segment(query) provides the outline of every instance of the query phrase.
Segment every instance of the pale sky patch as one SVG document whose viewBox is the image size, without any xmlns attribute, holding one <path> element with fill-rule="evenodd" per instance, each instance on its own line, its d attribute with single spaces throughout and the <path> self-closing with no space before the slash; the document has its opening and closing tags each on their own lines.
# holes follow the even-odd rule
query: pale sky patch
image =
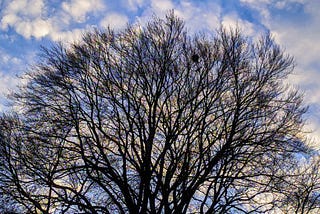
<svg viewBox="0 0 320 214">
<path fill-rule="evenodd" d="M 5 7 L 3 11 L 3 15 L 1 19 L 1 29 L 5 29 L 9 26 L 13 26 L 13 27 L 19 23 L 19 22 L 27 20 L 31 20 L 42 16 L 42 14 L 45 10 L 44 3 L 42 0 L 13 0 Z"/>
<path fill-rule="evenodd" d="M 256 32 L 253 24 L 247 21 L 240 19 L 236 13 L 232 13 L 224 16 L 221 22 L 222 26 L 226 28 L 226 29 L 233 28 L 231 29 L 240 28 L 243 33 L 248 36 L 254 36 Z"/>
<path fill-rule="evenodd" d="M 36 17 L 42 14 L 43 10 L 45 5 L 43 0 L 12 0 L 8 5 L 5 10 L 5 13 L 17 14 L 16 13 L 30 17 Z"/>
<path fill-rule="evenodd" d="M 123 3 L 124 7 L 132 11 L 136 11 L 143 6 L 143 5 L 145 1 L 143 0 L 123 0 L 122 3 L 123 1 L 122 5 Z"/>
<path fill-rule="evenodd" d="M 20 81 L 18 77 L 9 75 L 5 73 L 0 71 L 0 86 L 1 84 L 0 91 L 0 96 L 3 96 L 7 94 L 13 89 L 17 86 Z"/>
<path fill-rule="evenodd" d="M 170 0 L 160 0 L 162 1 L 156 0 L 151 0 L 151 6 L 153 9 L 155 13 L 160 14 L 166 13 L 167 11 L 175 7 L 174 6 L 174 5 L 172 1 Z"/>
<path fill-rule="evenodd" d="M 87 17 L 87 14 L 93 12 L 104 10 L 106 6 L 103 1 L 99 0 L 71 0 L 62 3 L 62 9 L 70 15 L 75 21 L 80 22 L 85 22 Z"/>
<path fill-rule="evenodd" d="M 183 0 L 177 8 L 175 12 L 176 12 L 177 16 L 181 17 L 186 23 L 188 30 L 195 32 L 200 30 L 201 31 L 205 30 L 212 31 L 219 27 L 220 21 L 221 10 L 219 5 L 214 3 L 210 3 L 206 5 L 202 4 L 198 6 L 194 3 L 190 1 L 186 0 Z"/>
<path fill-rule="evenodd" d="M 104 28 L 107 28 L 109 26 L 114 29 L 119 29 L 124 28 L 127 24 L 129 20 L 127 16 L 119 13 L 111 13 L 106 16 L 100 21 L 100 26 Z"/>
<path fill-rule="evenodd" d="M 50 38 L 54 41 L 60 41 L 64 43 L 69 43 L 75 41 L 80 41 L 83 35 L 86 31 L 86 29 L 78 28 L 75 29 L 63 31 L 55 31 L 50 34 Z"/>
<path fill-rule="evenodd" d="M 15 88 L 19 85 L 21 81 L 18 77 L 10 75 L 0 71 L 0 102 L 0 111 L 2 111 L 6 109 L 6 104 L 8 103 L 5 103 L 6 97 L 8 94 L 12 93 Z"/>
</svg>

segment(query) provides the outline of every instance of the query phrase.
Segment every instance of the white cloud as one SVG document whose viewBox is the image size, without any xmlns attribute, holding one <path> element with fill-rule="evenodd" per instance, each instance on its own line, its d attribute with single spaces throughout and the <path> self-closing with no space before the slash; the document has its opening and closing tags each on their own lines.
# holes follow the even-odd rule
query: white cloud
<svg viewBox="0 0 320 214">
<path fill-rule="evenodd" d="M 138 17 L 138 23 L 143 24 L 150 20 L 151 16 L 155 15 L 163 18 L 167 13 L 169 11 L 173 9 L 175 14 L 180 18 L 182 18 L 185 23 L 187 28 L 189 32 L 207 31 L 211 31 L 216 29 L 220 24 L 220 20 L 221 10 L 220 6 L 216 3 L 212 2 L 206 3 L 199 1 L 182 0 L 178 1 L 165 0 L 165 1 L 152 0 L 149 6 L 145 8 L 144 12 L 143 12 L 142 16 Z"/>
<path fill-rule="evenodd" d="M 289 19 L 274 20 L 270 18 L 261 20 L 268 27 L 278 43 L 285 48 L 286 52 L 294 56 L 297 63 L 297 66 L 295 70 L 295 74 L 290 77 L 295 84 L 301 85 L 306 92 L 306 98 L 309 102 L 319 90 L 320 95 L 320 89 L 318 82 L 320 78 L 320 74 L 317 69 L 320 64 L 319 59 L 320 46 L 318 43 L 320 32 L 320 27 L 318 24 L 320 20 L 320 15 L 318 12 L 320 9 L 320 2 L 313 1 L 303 4 L 303 14 L 292 14 L 295 15 L 302 15 L 308 19 L 300 23 L 293 22 Z M 293 0 L 284 2 L 287 4 L 294 1 Z M 320 97 L 319 95 L 318 103 L 320 104 Z M 312 102 L 316 102 L 313 98 Z"/>
<path fill-rule="evenodd" d="M 285 48 L 286 52 L 293 55 L 296 59 L 298 65 L 297 69 L 298 73 L 301 71 L 308 72 L 309 66 L 314 63 L 318 63 L 319 59 L 320 46 L 318 43 L 320 32 L 320 27 L 318 23 L 320 22 L 320 1 L 296 0 L 284 0 L 280 1 L 266 0 L 241 0 L 242 3 L 247 4 L 247 6 L 259 11 L 259 12 L 266 11 L 267 16 L 261 16 L 261 23 L 267 27 L 280 45 Z M 276 16 L 272 13 L 272 8 L 275 8 L 279 10 Z M 301 10 L 292 11 L 295 5 L 299 5 Z M 284 14 L 289 11 L 287 15 Z M 310 73 L 310 76 L 314 75 Z"/>
<path fill-rule="evenodd" d="M 261 4 L 270 3 L 273 1 L 271 0 L 240 0 L 240 2 L 251 4 L 256 4 L 257 5 Z"/>
<path fill-rule="evenodd" d="M 1 84 L 0 91 L 0 95 L 4 96 L 17 86 L 20 81 L 20 79 L 18 77 L 6 74 L 0 71 L 0 86 Z"/>
<path fill-rule="evenodd" d="M 1 28 L 3 29 L 7 29 L 7 27 L 11 25 L 12 26 L 13 26 L 17 23 L 19 22 L 20 18 L 15 14 L 7 14 L 6 16 L 5 14 L 1 20 Z"/>
<path fill-rule="evenodd" d="M 245 35 L 250 36 L 255 36 L 256 34 L 256 32 L 254 28 L 254 25 L 251 23 L 238 17 L 239 16 L 235 13 L 231 13 L 224 16 L 223 16 L 221 24 L 226 28 L 228 29 L 229 28 L 235 29 L 236 28 L 240 28 Z"/>
<path fill-rule="evenodd" d="M 285 48 L 286 52 L 294 56 L 297 64 L 294 74 L 289 76 L 289 81 L 296 85 L 304 91 L 306 104 L 311 105 L 311 113 L 308 118 L 309 123 L 306 127 L 313 131 L 309 136 L 316 141 L 320 143 L 320 120 L 315 118 L 320 118 L 320 110 L 315 112 L 315 109 L 320 109 L 320 86 L 319 84 L 320 74 L 318 69 L 320 65 L 319 60 L 320 47 L 319 43 L 320 28 L 319 24 L 320 20 L 320 15 L 318 11 L 320 10 L 320 1 L 309 1 L 289 0 L 287 1 L 282 1 L 282 4 L 277 5 L 279 9 L 286 11 L 291 10 L 291 4 L 300 4 L 301 9 L 295 13 L 289 14 L 294 18 L 299 17 L 298 22 L 293 20 L 289 17 L 282 18 L 280 13 L 280 17 L 276 19 L 272 18 L 272 14 L 268 17 L 264 17 L 262 21 L 270 30 L 275 37 L 276 41 L 283 47 Z"/>
<path fill-rule="evenodd" d="M 220 14 L 221 16 L 220 6 L 214 3 L 210 3 L 203 5 L 196 5 L 193 3 L 187 0 L 179 2 L 181 3 L 178 5 L 176 11 L 177 15 L 183 19 L 186 23 L 187 28 L 193 32 L 201 30 L 213 30 L 220 26 L 220 22 Z"/>
<path fill-rule="evenodd" d="M 128 17 L 122 14 L 116 13 L 110 13 L 101 20 L 100 25 L 100 26 L 105 28 L 109 26 L 114 29 L 120 29 L 125 27 L 129 20 Z"/>
<path fill-rule="evenodd" d="M 303 90 L 305 95 L 305 103 L 311 107 L 307 117 L 307 124 L 305 128 L 308 131 L 313 131 L 308 135 L 313 141 L 314 145 L 318 148 L 320 148 L 320 119 L 320 84 L 319 86 L 320 72 L 318 69 L 320 65 L 319 61 L 320 45 L 318 45 L 320 30 L 319 21 L 320 23 L 320 1 L 300 0 L 240 0 L 243 5 L 257 11 L 259 15 L 260 21 L 271 33 L 275 38 L 276 42 L 280 44 L 284 48 L 286 53 L 294 56 L 297 64 L 293 74 L 289 76 L 288 82 Z"/>
<path fill-rule="evenodd" d="M 93 12 L 100 11 L 105 9 L 105 6 L 101 0 L 71 0 L 67 2 L 63 2 L 61 6 L 64 11 L 69 14 L 72 18 L 78 22 L 84 22 L 86 19 L 87 14 Z"/>
<path fill-rule="evenodd" d="M 297 28 L 297 26 L 289 26 L 289 25 L 285 28 L 275 25 L 271 25 L 271 32 L 274 34 L 275 38 L 289 53 L 294 55 L 297 61 L 299 66 L 306 66 L 318 61 L 319 59 L 320 46 L 318 45 L 318 41 L 320 32 L 320 28 L 318 29 L 315 27 L 303 27 Z M 311 25 L 316 24 L 315 22 Z"/>
<path fill-rule="evenodd" d="M 10 55 L 4 51 L 0 49 L 0 66 L 4 66 L 11 67 L 19 65 L 21 62 L 21 60 L 17 58 Z"/>
<path fill-rule="evenodd" d="M 79 29 L 74 29 L 71 27 L 73 23 L 70 21 L 75 21 L 80 22 L 85 21 L 89 14 L 104 10 L 105 6 L 102 0 L 72 0 L 60 3 L 61 8 L 53 13 L 49 15 L 44 0 L 14 0 L 4 4 L 4 8 L 2 12 L 2 18 L 0 18 L 0 29 L 7 30 L 9 26 L 13 28 L 19 34 L 28 39 L 32 37 L 39 39 L 46 36 L 55 41 L 62 40 L 67 42 L 81 37 L 83 30 Z M 88 28 L 88 26 L 84 26 L 83 28 Z"/>
<path fill-rule="evenodd" d="M 12 0 L 3 11 L 3 16 L 1 20 L 1 29 L 5 30 L 9 26 L 15 27 L 16 32 L 26 38 L 30 38 L 32 35 L 36 38 L 40 38 L 44 36 L 48 35 L 52 28 L 50 20 L 41 18 L 45 11 L 45 3 L 41 0 Z"/>
<path fill-rule="evenodd" d="M 52 26 L 49 20 L 43 20 L 39 18 L 36 19 L 27 21 L 24 21 L 20 20 L 19 22 L 15 23 L 16 32 L 22 35 L 26 38 L 30 38 L 32 36 L 38 39 L 47 35 L 52 31 Z"/>
<path fill-rule="evenodd" d="M 133 11 L 137 11 L 139 7 L 140 8 L 141 8 L 145 2 L 144 0 L 123 0 L 122 3 L 124 6 L 125 7 L 130 10 Z"/>
<path fill-rule="evenodd" d="M 6 110 L 7 108 L 6 104 L 8 104 L 7 96 L 21 83 L 21 79 L 18 78 L 18 77 L 6 74 L 0 71 L 0 86 L 1 84 L 0 91 L 0 112 L 2 112 Z"/>
<path fill-rule="evenodd" d="M 76 28 L 76 29 L 67 30 L 63 31 L 54 31 L 50 34 L 50 38 L 54 41 L 61 41 L 65 43 L 66 43 L 74 41 L 78 41 L 83 37 L 81 36 L 85 33 L 85 29 Z"/>
<path fill-rule="evenodd" d="M 6 9 L 7 12 L 12 13 L 19 13 L 23 15 L 34 17 L 40 16 L 43 11 L 45 5 L 43 1 L 44 0 L 11 0 Z"/>
<path fill-rule="evenodd" d="M 309 117 L 308 116 L 306 125 L 303 128 L 303 130 L 306 134 L 307 132 L 307 142 L 309 146 L 314 149 L 318 149 L 319 151 L 320 145 L 320 130 L 319 128 L 320 120 L 314 117 Z"/>
<path fill-rule="evenodd" d="M 21 83 L 21 79 L 15 76 L 14 76 L 7 74 L 4 73 L 0 71 L 0 86 L 1 84 L 0 91 L 0 112 L 2 112 L 6 110 L 7 108 L 6 104 L 8 104 L 7 95 L 8 95 Z"/>
<path fill-rule="evenodd" d="M 162 13 L 167 11 L 175 7 L 174 6 L 174 5 L 171 0 L 160 0 L 162 1 L 156 0 L 151 0 L 151 7 L 158 13 Z"/>
<path fill-rule="evenodd" d="M 265 18 L 270 17 L 270 14 L 268 9 L 267 6 L 272 3 L 273 0 L 240 0 L 241 3 L 246 5 L 247 6 L 256 10 L 258 10 L 260 15 Z"/>
</svg>

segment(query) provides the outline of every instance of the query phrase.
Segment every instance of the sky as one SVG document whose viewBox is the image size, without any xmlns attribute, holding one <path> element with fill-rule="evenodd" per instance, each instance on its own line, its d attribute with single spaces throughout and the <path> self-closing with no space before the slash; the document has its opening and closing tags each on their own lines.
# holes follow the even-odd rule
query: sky
<svg viewBox="0 0 320 214">
<path fill-rule="evenodd" d="M 22 83 L 18 77 L 28 70 L 32 64 L 36 63 L 41 46 L 47 47 L 56 42 L 62 41 L 67 43 L 79 39 L 84 32 L 94 28 L 104 28 L 108 26 L 117 29 L 121 29 L 129 23 L 144 23 L 154 15 L 163 17 L 169 9 L 174 9 L 177 16 L 184 19 L 188 31 L 193 32 L 203 31 L 212 32 L 221 25 L 228 27 L 239 26 L 247 36 L 254 37 L 270 31 L 278 44 L 289 54 L 294 56 L 296 65 L 294 72 L 289 78 L 288 82 L 301 90 L 305 96 L 305 104 L 309 106 L 309 111 L 305 116 L 307 120 L 306 129 L 313 131 L 309 135 L 316 145 L 320 145 L 320 24 L 320 0 L 0 0 L 0 112 L 7 110 L 5 96 L 8 92 L 16 90 L 16 86 Z"/>
</svg>

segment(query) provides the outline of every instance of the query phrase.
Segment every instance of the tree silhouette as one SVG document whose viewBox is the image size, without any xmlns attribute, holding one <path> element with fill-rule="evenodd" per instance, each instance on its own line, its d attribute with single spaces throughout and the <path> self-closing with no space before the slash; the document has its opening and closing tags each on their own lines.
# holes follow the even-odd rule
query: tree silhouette
<svg viewBox="0 0 320 214">
<path fill-rule="evenodd" d="M 306 109 L 302 105 L 302 98 L 297 91 L 282 84 L 293 68 L 293 59 L 282 52 L 269 35 L 262 36 L 257 42 L 243 36 L 238 29 L 231 30 L 219 29 L 211 40 L 203 36 L 189 36 L 181 20 L 170 13 L 163 19 L 155 18 L 144 26 L 133 25 L 118 33 L 110 29 L 103 31 L 96 30 L 85 35 L 82 40 L 67 46 L 59 44 L 43 51 L 39 61 L 27 74 L 27 84 L 11 97 L 18 109 L 16 113 L 3 115 L 1 119 L 1 144 L 2 160 L 0 174 L 1 188 L 27 212 L 58 213 L 231 213 L 265 212 L 280 209 L 285 200 L 285 194 L 279 191 L 279 187 L 291 188 L 288 178 L 293 176 L 292 170 L 296 165 L 296 153 L 308 152 L 301 131 L 303 121 L 301 117 Z"/>
</svg>

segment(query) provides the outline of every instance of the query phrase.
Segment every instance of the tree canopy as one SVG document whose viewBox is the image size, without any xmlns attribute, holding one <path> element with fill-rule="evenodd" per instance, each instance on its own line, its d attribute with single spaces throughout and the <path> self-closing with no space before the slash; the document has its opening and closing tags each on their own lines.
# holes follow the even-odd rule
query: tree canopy
<svg viewBox="0 0 320 214">
<path fill-rule="evenodd" d="M 95 30 L 84 35 L 82 40 L 68 45 L 59 44 L 43 49 L 40 59 L 27 73 L 27 83 L 11 96 L 17 110 L 13 113 L 3 114 L 1 118 L 0 135 L 1 149 L 0 178 L 0 192 L 9 197 L 22 211 L 36 213 L 214 213 L 300 212 L 312 211 L 317 208 L 318 198 L 306 196 L 299 205 L 294 198 L 295 190 L 305 171 L 298 170 L 299 154 L 308 153 L 309 149 L 304 142 L 304 134 L 301 130 L 304 123 L 302 116 L 306 109 L 302 102 L 302 97 L 297 90 L 282 83 L 293 70 L 293 59 L 284 53 L 268 34 L 255 39 L 244 36 L 239 29 L 228 29 L 221 28 L 210 35 L 190 35 L 181 20 L 170 12 L 165 19 L 154 18 L 144 26 L 132 25 L 117 33 L 111 29 Z M 302 191 L 304 182 L 300 182 Z"/>
</svg>

